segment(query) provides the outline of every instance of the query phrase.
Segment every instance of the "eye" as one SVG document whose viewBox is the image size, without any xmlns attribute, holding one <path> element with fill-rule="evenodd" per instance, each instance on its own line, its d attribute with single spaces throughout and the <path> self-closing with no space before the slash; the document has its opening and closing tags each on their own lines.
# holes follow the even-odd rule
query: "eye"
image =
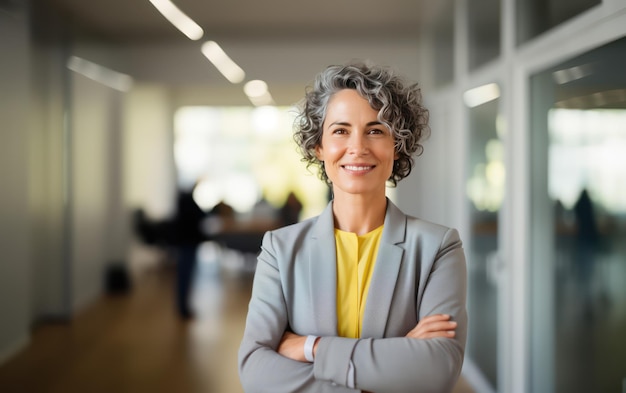
<svg viewBox="0 0 626 393">
<path fill-rule="evenodd" d="M 336 134 L 341 135 L 345 134 L 348 132 L 343 128 L 337 128 L 331 131 L 332 134 Z"/>
<path fill-rule="evenodd" d="M 368 131 L 369 134 L 376 135 L 385 134 L 385 131 L 381 129 L 376 128 Z"/>
</svg>

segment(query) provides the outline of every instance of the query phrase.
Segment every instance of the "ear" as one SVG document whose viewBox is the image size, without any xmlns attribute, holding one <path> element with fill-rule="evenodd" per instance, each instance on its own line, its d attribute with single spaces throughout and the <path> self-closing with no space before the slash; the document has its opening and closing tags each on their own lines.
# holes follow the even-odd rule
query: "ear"
<svg viewBox="0 0 626 393">
<path fill-rule="evenodd" d="M 322 144 L 315 146 L 315 154 L 318 160 L 320 161 L 324 161 L 323 149 L 321 145 Z"/>
</svg>

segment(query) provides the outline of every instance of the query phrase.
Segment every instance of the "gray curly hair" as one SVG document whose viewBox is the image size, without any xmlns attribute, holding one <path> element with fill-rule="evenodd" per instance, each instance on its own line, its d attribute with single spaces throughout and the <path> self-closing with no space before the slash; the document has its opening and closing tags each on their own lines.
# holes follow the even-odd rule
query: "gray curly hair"
<svg viewBox="0 0 626 393">
<path fill-rule="evenodd" d="M 363 98 L 367 99 L 372 108 L 378 111 L 378 120 L 390 129 L 394 138 L 396 151 L 398 158 L 394 162 L 392 173 L 388 180 L 393 187 L 402 179 L 410 175 L 414 162 L 413 155 L 419 156 L 423 151 L 422 141 L 431 134 L 428 124 L 429 111 L 422 105 L 421 91 L 417 84 L 407 84 L 394 72 L 389 68 L 361 63 L 351 63 L 344 65 L 329 66 L 317 76 L 312 87 L 307 88 L 305 96 L 299 107 L 294 126 L 294 139 L 302 156 L 302 161 L 307 163 L 307 169 L 312 165 L 319 166 L 319 178 L 330 186 L 331 184 L 322 162 L 316 157 L 315 148 L 321 145 L 324 121 L 329 100 L 337 92 L 344 89 L 355 89 Z"/>
</svg>

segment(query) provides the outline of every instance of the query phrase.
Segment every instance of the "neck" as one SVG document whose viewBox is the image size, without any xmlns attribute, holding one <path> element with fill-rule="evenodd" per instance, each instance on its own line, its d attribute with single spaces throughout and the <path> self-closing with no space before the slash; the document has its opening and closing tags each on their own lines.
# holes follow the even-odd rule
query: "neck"
<svg viewBox="0 0 626 393">
<path fill-rule="evenodd" d="M 333 200 L 333 211 L 335 223 L 335 227 L 343 231 L 356 233 L 358 235 L 363 235 L 383 225 L 386 212 L 387 202 L 385 195 L 373 197 L 366 197 L 362 195 L 341 194 L 336 196 Z"/>
</svg>

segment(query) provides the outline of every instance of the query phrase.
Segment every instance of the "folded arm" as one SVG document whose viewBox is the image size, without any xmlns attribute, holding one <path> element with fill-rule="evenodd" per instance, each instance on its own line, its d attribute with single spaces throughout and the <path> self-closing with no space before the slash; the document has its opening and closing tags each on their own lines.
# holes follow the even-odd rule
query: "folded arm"
<svg viewBox="0 0 626 393">
<path fill-rule="evenodd" d="M 385 392 L 446 392 L 451 390 L 459 374 L 463 359 L 467 320 L 465 306 L 466 276 L 464 255 L 455 230 L 445 237 L 431 269 L 418 312 L 420 322 L 405 337 L 356 339 L 337 337 L 321 337 L 315 345 L 315 363 L 304 362 L 303 337 L 284 333 L 289 330 L 286 302 L 281 289 L 280 275 L 271 250 L 271 240 L 264 241 L 264 249 L 259 259 L 245 333 L 239 355 L 240 375 L 246 392 L 352 392 L 356 391 Z M 453 329 L 446 318 L 440 319 L 434 316 L 442 314 L 449 315 L 456 324 Z"/>
<path fill-rule="evenodd" d="M 271 233 L 267 233 L 264 239 L 262 252 L 259 257 L 255 274 L 252 297 L 250 302 L 245 331 L 239 351 L 239 368 L 240 378 L 245 392 L 289 393 L 293 392 L 312 393 L 344 393 L 357 391 L 330 381 L 315 379 L 313 364 L 293 360 L 279 354 L 277 350 L 283 335 L 288 329 L 288 320 L 286 304 L 283 296 L 279 273 L 272 250 Z"/>
<path fill-rule="evenodd" d="M 428 316 L 420 320 L 416 326 L 405 337 L 420 339 L 443 337 L 451 338 L 455 337 L 457 322 L 450 320 L 450 315 L 442 314 L 435 314 L 437 315 Z M 302 362 L 307 362 L 304 352 L 305 344 L 307 337 L 296 334 L 290 331 L 286 331 L 281 340 L 278 350 L 279 354 L 290 359 Z M 320 339 L 318 336 L 313 347 L 313 354 L 316 354 Z"/>
</svg>

